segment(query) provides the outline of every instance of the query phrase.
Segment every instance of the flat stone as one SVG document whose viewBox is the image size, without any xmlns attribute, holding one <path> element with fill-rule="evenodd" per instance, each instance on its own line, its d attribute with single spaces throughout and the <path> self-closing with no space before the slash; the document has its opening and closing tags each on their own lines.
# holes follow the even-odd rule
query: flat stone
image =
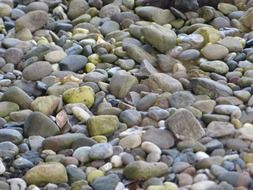
<svg viewBox="0 0 253 190">
<path fill-rule="evenodd" d="M 204 71 L 210 72 L 214 72 L 220 74 L 224 74 L 228 72 L 229 70 L 229 68 L 227 64 L 221 61 L 208 61 L 200 63 L 200 68 Z"/>
<path fill-rule="evenodd" d="M 205 134 L 205 132 L 198 120 L 197 120 L 191 112 L 183 108 L 182 108 L 178 110 L 171 116 L 166 120 L 166 126 L 168 129 L 168 130 L 172 131 L 175 136 L 179 139 L 181 140 L 185 140 L 190 139 L 197 140 L 204 136 Z"/>
<path fill-rule="evenodd" d="M 235 134 L 235 132 L 236 132 L 234 127 L 231 123 L 225 122 L 214 121 L 208 124 L 210 125 L 207 126 L 207 130 L 206 135 L 212 137 L 217 138 L 226 136 Z"/>
</svg>

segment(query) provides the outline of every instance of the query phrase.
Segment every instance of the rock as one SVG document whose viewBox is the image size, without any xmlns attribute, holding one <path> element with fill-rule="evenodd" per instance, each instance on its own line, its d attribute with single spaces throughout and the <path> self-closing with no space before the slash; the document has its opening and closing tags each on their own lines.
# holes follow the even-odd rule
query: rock
<svg viewBox="0 0 253 190">
<path fill-rule="evenodd" d="M 200 68 L 205 71 L 210 72 L 214 72 L 220 74 L 224 74 L 228 72 L 229 70 L 229 68 L 227 64 L 221 61 L 205 61 L 207 62 L 203 62 L 200 64 Z"/>
<path fill-rule="evenodd" d="M 196 183 L 191 186 L 191 190 L 201 190 L 199 189 L 203 190 L 207 190 L 212 187 L 216 185 L 216 183 L 212 181 L 206 180 L 208 181 L 203 181 Z"/>
<path fill-rule="evenodd" d="M 82 146 L 84 147 L 80 147 L 78 148 L 74 151 L 73 156 L 74 157 L 77 159 L 82 163 L 86 163 L 90 161 L 89 154 L 91 148 L 87 146 Z"/>
<path fill-rule="evenodd" d="M 183 108 L 182 108 L 178 110 L 171 116 L 166 120 L 166 126 L 169 130 L 173 132 L 173 133 L 178 139 L 183 140 L 190 139 L 197 140 L 204 136 L 205 134 L 205 132 L 198 120 L 197 120 L 191 112 Z"/>
<path fill-rule="evenodd" d="M 52 51 L 48 53 L 44 56 L 45 60 L 51 63 L 56 63 L 62 61 L 67 55 L 64 51 L 60 50 L 54 50 L 56 51 Z"/>
<path fill-rule="evenodd" d="M 145 39 L 150 44 L 161 52 L 164 53 L 175 47 L 176 43 L 176 35 L 174 31 L 167 29 L 164 27 L 157 25 L 150 25 L 142 28 L 142 32 Z"/>
<path fill-rule="evenodd" d="M 220 3 L 218 4 L 218 8 L 223 14 L 227 15 L 238 10 L 238 8 L 234 5 L 227 3 Z"/>
<path fill-rule="evenodd" d="M 215 43 L 220 40 L 221 36 L 218 30 L 215 29 L 210 27 L 201 27 L 197 29 L 194 33 L 202 35 L 204 38 L 205 43 Z"/>
<path fill-rule="evenodd" d="M 183 0 L 175 0 L 175 7 L 180 10 L 187 12 L 188 11 L 196 11 L 199 7 L 198 1 L 196 0 L 185 1 Z"/>
<path fill-rule="evenodd" d="M 67 173 L 65 168 L 62 164 L 53 162 L 51 163 L 46 163 L 40 164 L 32 168 L 26 172 L 25 176 L 25 180 L 28 184 L 32 184 L 42 186 L 40 185 L 45 185 L 48 183 L 55 183 L 53 184 L 65 183 L 69 180 L 68 179 Z"/>
<path fill-rule="evenodd" d="M 79 121 L 83 122 L 87 122 L 90 118 L 91 117 L 90 114 L 83 109 L 77 106 L 76 106 L 72 108 L 72 111 L 74 115 Z"/>
<path fill-rule="evenodd" d="M 224 58 L 228 55 L 229 51 L 227 48 L 221 45 L 217 44 L 208 44 L 203 48 L 202 47 L 201 52 L 204 56 L 204 57 L 210 60 L 220 60 Z"/>
<path fill-rule="evenodd" d="M 35 32 L 37 30 L 42 28 L 46 23 L 48 19 L 48 16 L 46 12 L 45 11 L 37 10 L 36 11 L 32 11 L 24 15 L 18 19 L 16 21 L 15 25 L 16 31 L 19 31 L 25 28 L 28 28 L 31 32 Z"/>
<path fill-rule="evenodd" d="M 71 71 L 76 72 L 82 69 L 84 69 L 85 65 L 87 64 L 88 60 L 85 56 L 79 55 L 69 55 L 65 57 L 60 61 L 59 65 L 61 70 L 64 71 Z"/>
<path fill-rule="evenodd" d="M 206 135 L 212 137 L 217 138 L 235 134 L 235 130 L 234 126 L 231 123 L 225 122 L 214 121 L 210 123 L 209 124 L 207 127 Z"/>
<path fill-rule="evenodd" d="M 192 105 L 194 103 L 195 99 L 195 98 L 192 93 L 191 93 L 187 91 L 179 91 L 181 92 L 176 92 L 172 94 L 169 98 L 169 102 L 172 107 L 179 108 L 185 108 Z"/>
<path fill-rule="evenodd" d="M 38 61 L 26 67 L 23 71 L 23 76 L 26 80 L 30 80 L 35 81 L 47 76 L 53 71 L 52 67 L 49 62 L 43 61 Z"/>
<path fill-rule="evenodd" d="M 141 122 L 142 118 L 141 114 L 137 111 L 133 109 L 130 109 L 126 110 L 120 113 L 120 120 L 125 123 L 129 126 L 133 126 L 136 125 L 138 126 Z"/>
<path fill-rule="evenodd" d="M 165 164 L 160 162 L 156 162 L 150 163 L 143 161 L 134 161 L 126 166 L 123 171 L 123 175 L 128 179 L 133 180 L 146 180 L 152 177 L 160 177 L 168 173 L 168 166 Z"/>
<path fill-rule="evenodd" d="M 3 142 L 1 142 L 0 145 L 0 157 L 2 158 L 6 157 L 10 158 L 14 158 L 19 152 L 19 150 L 17 146 L 11 142 L 7 141 Z"/>
<path fill-rule="evenodd" d="M 119 122 L 117 117 L 112 115 L 99 115 L 101 116 L 96 116 L 92 117 L 88 120 L 87 127 L 88 130 L 90 135 L 92 136 L 101 135 L 109 135 L 113 134 L 116 129 L 118 128 Z"/>
<path fill-rule="evenodd" d="M 243 49 L 242 39 L 237 37 L 234 37 L 229 36 L 225 37 L 226 38 L 220 40 L 219 43 L 220 44 L 225 47 L 231 52 L 241 52 Z"/>
<path fill-rule="evenodd" d="M 179 142 L 177 145 L 178 150 L 183 150 L 189 148 L 191 148 L 194 152 L 205 151 L 206 151 L 206 147 L 204 145 L 197 141 L 191 140 L 186 140 Z"/>
<path fill-rule="evenodd" d="M 137 110 L 144 111 L 148 109 L 155 103 L 157 99 L 157 95 L 153 93 L 150 93 L 146 95 L 137 102 L 136 105 Z"/>
<path fill-rule="evenodd" d="M 12 179 L 8 179 L 7 181 L 10 185 L 11 190 L 25 190 L 27 188 L 27 184 L 26 183 L 23 179 L 19 178 L 10 178 Z"/>
<path fill-rule="evenodd" d="M 0 142 L 9 141 L 15 144 L 19 144 L 23 141 L 23 137 L 21 133 L 16 130 L 12 129 L 2 128 L 4 129 L 0 129 Z"/>
<path fill-rule="evenodd" d="M 242 128 L 239 129 L 239 130 L 241 134 L 241 138 L 244 139 L 252 140 L 253 138 L 253 125 L 249 123 L 245 123 L 247 124 L 244 124 Z"/>
<path fill-rule="evenodd" d="M 47 4 L 43 2 L 34 2 L 30 3 L 27 7 L 27 12 L 38 10 L 42 10 L 43 11 L 48 12 L 48 8 L 49 9 Z"/>
<path fill-rule="evenodd" d="M 148 80 L 148 84 L 152 90 L 153 89 L 155 91 L 159 89 L 160 89 L 165 92 L 169 92 L 173 93 L 174 92 L 183 90 L 182 84 L 179 81 L 168 75 L 163 73 L 161 73 L 151 74 Z"/>
<path fill-rule="evenodd" d="M 59 97 L 51 95 L 52 96 L 42 96 L 37 98 L 32 102 L 31 107 L 33 111 L 36 111 L 44 113 L 45 115 L 49 115 L 53 114 L 58 107 L 61 101 L 61 99 Z"/>
<path fill-rule="evenodd" d="M 66 170 L 68 175 L 68 179 L 71 184 L 75 182 L 76 181 L 82 180 L 86 178 L 86 176 L 82 169 L 78 168 L 77 167 L 72 165 L 68 165 L 66 168 Z"/>
<path fill-rule="evenodd" d="M 0 175 L 4 174 L 6 170 L 6 168 L 1 159 L 0 160 Z"/>
<path fill-rule="evenodd" d="M 99 16 L 104 18 L 105 17 L 110 17 L 108 18 L 112 17 L 112 16 L 120 13 L 120 8 L 117 6 L 113 4 L 109 4 L 104 6 L 100 9 L 99 14 Z"/>
<path fill-rule="evenodd" d="M 8 4 L 2 3 L 0 3 L 0 17 L 10 16 L 12 8 L 11 10 L 11 8 Z"/>
<path fill-rule="evenodd" d="M 204 94 L 209 96 L 212 98 L 216 98 L 220 96 L 228 96 L 232 94 L 232 90 L 227 86 L 218 82 L 214 81 L 210 79 L 204 78 L 195 78 L 191 80 L 191 83 L 193 92 L 199 95 L 200 95 Z"/>
<path fill-rule="evenodd" d="M 155 22 L 156 23 L 162 25 L 167 24 L 174 20 L 175 20 L 175 16 L 172 14 L 170 10 L 167 10 L 156 7 L 150 6 L 146 6 L 142 7 L 137 7 L 135 10 L 137 15 L 143 18 L 144 19 Z"/>
<path fill-rule="evenodd" d="M 217 103 L 213 100 L 198 100 L 200 101 L 196 101 L 192 106 L 196 108 L 202 112 L 205 113 L 212 113 L 216 104 Z"/>
<path fill-rule="evenodd" d="M 109 85 L 109 89 L 112 94 L 119 98 L 125 98 L 126 96 L 134 85 L 138 84 L 138 82 L 137 78 L 128 73 L 124 71 L 117 71 L 113 76 Z"/>
<path fill-rule="evenodd" d="M 100 160 L 110 158 L 113 154 L 113 148 L 111 144 L 107 143 L 100 143 L 93 145 L 90 150 L 89 153 L 89 157 L 93 160 Z"/>
<path fill-rule="evenodd" d="M 43 113 L 37 112 L 33 112 L 33 113 L 29 115 L 29 117 L 25 120 L 24 127 L 24 132 L 25 136 L 32 136 L 36 135 L 44 137 L 47 137 L 59 134 L 60 132 L 60 131 L 57 125 L 50 119 L 45 115 Z"/>
<path fill-rule="evenodd" d="M 156 106 L 153 106 L 149 108 L 148 111 L 148 116 L 156 121 L 165 120 L 163 119 L 169 118 L 167 117 L 171 114 L 166 110 Z M 156 97 L 155 102 L 157 99 Z"/>
<path fill-rule="evenodd" d="M 109 174 L 111 175 L 101 177 L 94 180 L 94 181 L 91 185 L 94 189 L 95 190 L 105 190 L 103 189 L 110 190 L 115 190 L 115 189 L 117 185 L 120 181 L 120 178 L 115 174 Z"/>
<path fill-rule="evenodd" d="M 63 99 L 65 103 L 83 103 L 89 108 L 94 104 L 95 98 L 95 94 L 92 88 L 88 86 L 84 86 L 77 88 L 73 88 L 66 90 L 63 94 Z"/>
<path fill-rule="evenodd" d="M 10 186 L 7 182 L 1 181 L 0 184 L 0 188 L 6 190 L 11 190 L 10 187 Z M 25 187 L 24 188 L 25 190 Z"/>
<path fill-rule="evenodd" d="M 32 98 L 25 92 L 21 89 L 17 87 L 13 86 L 13 87 L 8 88 L 4 93 L 1 99 L 3 101 L 8 101 L 13 102 L 19 105 L 22 109 L 26 109 L 30 108 L 30 106 L 32 102 Z"/>
<path fill-rule="evenodd" d="M 234 186 L 235 187 L 243 186 L 245 187 L 249 187 L 249 186 L 252 182 L 252 181 L 251 177 L 248 176 L 238 172 L 227 172 L 223 175 L 221 175 L 218 179 L 221 181 L 225 181 L 230 184 Z"/>
<path fill-rule="evenodd" d="M 11 112 L 14 112 L 19 110 L 19 105 L 16 104 L 16 103 L 5 101 L 1 102 L 0 103 L 0 117 L 4 117 L 8 116 Z"/>
<path fill-rule="evenodd" d="M 66 134 L 49 137 L 44 140 L 42 145 L 42 149 L 45 150 L 47 149 L 55 151 L 55 152 L 66 149 L 82 147 L 83 146 L 91 146 L 95 144 L 96 142 L 93 140 L 87 137 L 83 134 L 79 133 L 73 133 L 75 134 L 70 133 L 66 133 Z"/>
<path fill-rule="evenodd" d="M 240 22 L 247 28 L 252 29 L 253 25 L 252 26 L 253 14 L 253 8 L 250 8 L 243 14 L 244 15 L 240 17 Z"/>
<path fill-rule="evenodd" d="M 8 63 L 12 63 L 16 65 L 21 62 L 22 57 L 23 59 L 24 54 L 22 50 L 18 48 L 9 48 L 9 50 L 8 48 L 4 54 L 5 59 L 7 62 Z"/>
<path fill-rule="evenodd" d="M 119 145 L 125 149 L 132 149 L 137 147 L 141 145 L 141 136 L 136 134 L 132 134 L 134 135 L 130 135 L 123 138 L 119 141 Z"/>
<path fill-rule="evenodd" d="M 72 0 L 69 5 L 68 13 L 67 13 L 69 18 L 72 20 L 80 16 L 85 13 L 88 9 L 89 8 L 89 4 L 84 0 Z"/>
<path fill-rule="evenodd" d="M 111 32 L 113 32 L 119 30 L 120 30 L 120 26 L 117 22 L 113 21 L 106 21 L 106 23 L 105 21 L 101 27 L 101 33 L 106 36 L 108 34 Z"/>
<path fill-rule="evenodd" d="M 142 139 L 142 141 L 152 142 L 153 143 L 159 147 L 159 148 L 163 149 L 167 149 L 173 147 L 175 143 L 174 137 L 172 135 L 169 131 L 160 129 L 153 128 L 148 130 L 143 134 Z"/>
<path fill-rule="evenodd" d="M 214 109 L 215 112 L 220 114 L 229 115 L 233 118 L 240 118 L 241 116 L 241 111 L 239 107 L 232 105 L 216 105 Z"/>
</svg>

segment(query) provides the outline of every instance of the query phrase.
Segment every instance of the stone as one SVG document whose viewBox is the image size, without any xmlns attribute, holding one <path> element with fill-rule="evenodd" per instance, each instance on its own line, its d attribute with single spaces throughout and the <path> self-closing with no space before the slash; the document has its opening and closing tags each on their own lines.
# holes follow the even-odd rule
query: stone
<svg viewBox="0 0 253 190">
<path fill-rule="evenodd" d="M 90 150 L 89 155 L 90 159 L 95 160 L 100 160 L 110 158 L 113 154 L 113 148 L 111 144 L 107 143 L 100 143 L 93 145 Z"/>
<path fill-rule="evenodd" d="M 210 27 L 201 27 L 197 29 L 194 33 L 202 35 L 204 38 L 205 43 L 215 43 L 220 40 L 221 36 L 221 35 L 218 30 L 215 29 Z"/>
<path fill-rule="evenodd" d="M 241 138 L 244 139 L 252 140 L 253 138 L 253 125 L 249 123 L 245 123 L 247 124 L 244 124 L 242 128 L 239 129 L 239 131 L 241 134 Z"/>
<path fill-rule="evenodd" d="M 84 69 L 85 65 L 87 64 L 88 60 L 85 56 L 81 55 L 67 55 L 69 56 L 65 56 L 59 63 L 59 66 L 62 71 L 71 71 L 76 72 L 80 70 Z"/>
<path fill-rule="evenodd" d="M 76 181 L 82 180 L 86 178 L 86 176 L 83 170 L 72 165 L 68 165 L 66 168 L 67 173 L 68 175 L 68 179 L 71 184 L 75 182 Z"/>
<path fill-rule="evenodd" d="M 19 105 L 22 109 L 26 109 L 30 108 L 30 106 L 32 102 L 32 98 L 25 92 L 20 88 L 18 87 L 13 86 L 13 87 L 8 88 L 4 93 L 1 99 L 3 101 L 8 101 L 13 102 Z"/>
<path fill-rule="evenodd" d="M 67 90 L 63 93 L 63 101 L 66 103 L 84 103 L 89 109 L 94 103 L 95 99 L 95 95 L 94 91 L 91 87 L 87 86 L 81 86 L 83 87 L 75 88 L 71 88 Z"/>
<path fill-rule="evenodd" d="M 24 54 L 22 50 L 18 48 L 9 48 L 9 50 L 8 48 L 4 54 L 5 59 L 7 62 L 8 63 L 12 63 L 16 65 L 16 64 L 20 63 L 22 58 L 23 58 Z"/>
<path fill-rule="evenodd" d="M 48 53 L 44 56 L 45 60 L 51 63 L 56 63 L 62 61 L 67 55 L 64 51 L 60 50 L 54 50 L 56 51 L 52 51 Z"/>
<path fill-rule="evenodd" d="M 167 10 L 152 6 L 144 6 L 142 7 L 137 7 L 135 10 L 137 15 L 141 17 L 146 20 L 152 21 L 160 25 L 168 24 L 169 23 L 174 20 L 175 20 L 175 16 L 172 14 L 170 10 Z"/>
<path fill-rule="evenodd" d="M 238 172 L 226 172 L 225 174 L 221 175 L 218 179 L 221 181 L 225 181 L 230 184 L 234 186 L 235 187 L 243 186 L 245 187 L 249 187 L 249 186 L 252 182 L 252 181 L 251 177 Z"/>
<path fill-rule="evenodd" d="M 172 107 L 179 108 L 185 108 L 192 105 L 195 101 L 196 100 L 194 96 L 191 92 L 185 91 L 179 91 L 181 92 L 176 92 L 172 94 L 169 98 L 169 102 Z"/>
<path fill-rule="evenodd" d="M 77 106 L 74 106 L 72 109 L 73 114 L 79 121 L 83 122 L 87 122 L 90 118 L 91 116 L 88 112 L 81 108 Z"/>
<path fill-rule="evenodd" d="M 143 143 L 142 141 L 141 148 L 147 153 L 156 153 L 161 154 L 161 150 L 158 146 L 151 142 L 145 141 Z"/>
<path fill-rule="evenodd" d="M 49 9 L 47 4 L 43 2 L 34 2 L 30 3 L 27 7 L 27 12 L 38 10 L 42 10 L 43 11 L 48 12 L 48 8 Z"/>
<path fill-rule="evenodd" d="M 214 81 L 210 79 L 204 78 L 193 78 L 195 79 L 191 79 L 191 81 L 192 89 L 195 94 L 202 95 L 207 95 L 211 97 L 212 98 L 216 98 L 220 96 L 228 96 L 232 94 L 232 89 L 227 86 L 218 82 Z"/>
<path fill-rule="evenodd" d="M 120 13 L 120 9 L 117 5 L 111 4 L 109 4 L 104 6 L 100 9 L 99 14 L 99 16 L 103 18 L 106 17 L 110 17 L 108 18 L 112 17 L 112 16 Z"/>
<path fill-rule="evenodd" d="M 227 15 L 238 10 L 238 8 L 234 5 L 227 3 L 219 3 L 218 6 L 218 10 L 220 10 L 223 14 Z"/>
<path fill-rule="evenodd" d="M 252 29 L 253 27 L 252 23 L 253 17 L 253 8 L 250 8 L 245 12 L 244 13 L 240 18 L 240 22 L 247 28 Z"/>
<path fill-rule="evenodd" d="M 140 113 L 134 109 L 130 109 L 126 110 L 120 113 L 120 117 L 119 117 L 122 122 L 127 124 L 128 126 L 132 126 L 136 125 L 138 126 L 141 122 L 142 118 L 141 113 Z"/>
<path fill-rule="evenodd" d="M 74 157 L 80 161 L 82 163 L 86 163 L 90 161 L 89 154 L 91 147 L 85 146 L 81 147 L 80 147 L 75 150 L 73 154 L 73 158 Z"/>
<path fill-rule="evenodd" d="M 12 129 L 2 128 L 4 129 L 0 129 L 0 142 L 9 141 L 15 144 L 19 144 L 23 141 L 23 137 L 21 133 L 16 130 Z"/>
<path fill-rule="evenodd" d="M 3 142 L 1 142 L 0 145 L 0 157 L 2 158 L 6 157 L 13 158 L 19 153 L 19 150 L 17 146 L 11 142 L 7 141 Z"/>
<path fill-rule="evenodd" d="M 12 179 L 8 179 L 7 181 L 10 185 L 10 189 L 13 190 L 17 190 L 15 189 L 21 190 L 25 190 L 27 188 L 27 184 L 26 183 L 23 179 L 19 178 L 10 178 Z"/>
<path fill-rule="evenodd" d="M 169 111 L 168 111 L 157 106 L 153 106 L 149 108 L 148 111 L 148 116 L 153 119 L 157 121 L 163 120 L 167 118 L 168 118 L 169 114 L 170 115 Z M 157 100 L 157 99 L 158 98 L 154 99 Z"/>
<path fill-rule="evenodd" d="M 235 130 L 234 126 L 231 123 L 225 122 L 214 121 L 210 123 L 209 124 L 207 127 L 206 135 L 212 137 L 217 138 L 226 136 L 230 135 L 234 135 L 236 131 Z"/>
<path fill-rule="evenodd" d="M 156 162 L 150 163 L 143 161 L 136 161 L 132 162 L 125 167 L 123 171 L 123 175 L 128 179 L 133 180 L 146 180 L 152 177 L 160 177 L 166 175 L 168 172 L 168 166 L 165 164 L 161 162 Z"/>
<path fill-rule="evenodd" d="M 0 160 L 0 175 L 4 174 L 6 170 L 6 168 L 1 159 Z"/>
<path fill-rule="evenodd" d="M 137 78 L 128 73 L 124 71 L 117 71 L 113 76 L 110 82 L 109 87 L 110 92 L 118 98 L 125 98 L 130 91 L 133 86 L 137 84 L 138 84 L 138 82 Z"/>
<path fill-rule="evenodd" d="M 149 85 L 151 89 L 156 90 L 160 89 L 165 92 L 169 92 L 173 93 L 174 92 L 183 90 L 183 86 L 182 85 L 179 81 L 168 75 L 163 73 L 161 73 L 151 74 L 148 80 L 148 85 Z"/>
<path fill-rule="evenodd" d="M 19 110 L 19 105 L 15 103 L 6 101 L 2 101 L 4 102 L 0 102 L 0 117 L 4 117 L 8 116 L 11 112 L 14 112 Z"/>
<path fill-rule="evenodd" d="M 137 134 L 132 134 L 134 135 L 131 135 L 124 137 L 119 141 L 119 145 L 125 149 L 132 149 L 137 147 L 141 145 L 141 136 Z"/>
<path fill-rule="evenodd" d="M 244 47 L 243 44 L 243 40 L 241 38 L 228 36 L 224 38 L 219 41 L 218 43 L 225 47 L 231 52 L 240 52 L 242 51 Z"/>
<path fill-rule="evenodd" d="M 200 65 L 200 68 L 204 71 L 210 72 L 214 72 L 220 74 L 224 74 L 228 72 L 229 70 L 229 68 L 227 64 L 221 61 L 204 61 L 206 62 L 202 62 Z"/>
<path fill-rule="evenodd" d="M 11 8 L 8 4 L 2 3 L 0 3 L 0 17 L 10 16 L 12 8 L 11 10 Z"/>
<path fill-rule="evenodd" d="M 169 131 L 160 129 L 153 128 L 148 130 L 142 135 L 142 141 L 144 141 L 151 142 L 158 146 L 159 148 L 163 149 L 167 149 L 173 147 L 175 143 L 174 137 L 173 136 Z"/>
<path fill-rule="evenodd" d="M 217 44 L 208 44 L 203 48 L 201 49 L 201 53 L 202 53 L 204 57 L 210 60 L 220 60 L 224 58 L 228 55 L 229 51 L 227 48 L 221 45 Z"/>
<path fill-rule="evenodd" d="M 185 140 L 190 139 L 197 140 L 204 136 L 205 134 L 205 132 L 198 120 L 197 120 L 191 112 L 183 108 L 182 108 L 178 110 L 171 116 L 166 120 L 166 126 L 168 129 L 168 130 L 172 131 L 175 136 L 179 139 L 181 140 Z"/>
<path fill-rule="evenodd" d="M 42 96 L 37 98 L 32 102 L 31 107 L 33 111 L 41 112 L 42 113 L 46 115 L 50 115 L 54 113 L 58 107 L 61 101 L 61 99 L 59 97 L 51 95 L 52 96 Z"/>
<path fill-rule="evenodd" d="M 113 32 L 119 30 L 120 30 L 120 26 L 117 22 L 113 21 L 107 21 L 105 22 L 104 22 L 100 29 L 102 34 L 105 35 L 110 34 L 108 33 Z"/>
<path fill-rule="evenodd" d="M 120 178 L 115 174 L 112 174 L 105 176 L 95 179 L 93 183 L 91 185 L 94 189 L 95 190 L 105 190 L 103 189 L 110 190 L 115 190 L 115 189 L 117 185 L 120 181 Z"/>
<path fill-rule="evenodd" d="M 49 137 L 44 140 L 42 144 L 42 149 L 45 150 L 47 149 L 52 150 L 56 152 L 66 149 L 82 147 L 83 146 L 91 146 L 95 144 L 96 142 L 83 134 L 79 133 L 65 133 L 65 134 Z"/>
<path fill-rule="evenodd" d="M 169 29 L 167 29 L 164 27 L 157 25 L 150 25 L 142 28 L 142 32 L 145 39 L 150 44 L 161 52 L 164 53 L 170 50 L 175 47 L 176 43 L 176 36 L 175 32 Z"/>
<path fill-rule="evenodd" d="M 68 7 L 69 9 L 68 8 L 68 13 L 67 13 L 69 18 L 72 20 L 80 16 L 85 13 L 88 9 L 89 8 L 89 4 L 84 0 L 74 0 L 72 1 L 71 1 Z"/>
<path fill-rule="evenodd" d="M 45 11 L 37 10 L 36 11 L 32 11 L 24 15 L 18 19 L 16 21 L 15 25 L 16 31 L 19 31 L 23 29 L 24 28 L 28 28 L 31 32 L 35 32 L 37 30 L 42 28 L 46 23 L 48 19 L 48 16 L 46 12 Z"/>
<path fill-rule="evenodd" d="M 60 132 L 60 131 L 57 125 L 50 119 L 45 115 L 43 113 L 37 112 L 33 112 L 33 113 L 29 115 L 24 124 L 24 132 L 25 136 L 38 136 L 47 137 L 59 134 Z"/>
<path fill-rule="evenodd" d="M 100 170 L 95 169 L 95 170 L 92 171 L 88 173 L 87 178 L 87 180 L 90 184 L 96 179 L 104 176 L 104 173 Z"/>
<path fill-rule="evenodd" d="M 206 147 L 204 145 L 197 141 L 193 140 L 186 140 L 179 142 L 177 145 L 178 150 L 182 150 L 190 148 L 195 152 L 204 151 L 206 151 Z"/>
<path fill-rule="evenodd" d="M 65 183 L 69 180 L 68 179 L 67 173 L 65 168 L 62 164 L 53 162 L 49 163 L 46 163 L 40 164 L 34 167 L 27 171 L 24 178 L 25 178 L 25 180 L 28 184 L 32 184 L 42 186 L 40 185 L 45 185 L 48 183 L 52 183 L 56 184 Z"/>
<path fill-rule="evenodd" d="M 204 113 L 212 113 L 216 104 L 217 103 L 213 100 L 199 100 L 195 102 L 192 106 L 198 109 L 199 110 Z"/>
<path fill-rule="evenodd" d="M 53 71 L 52 67 L 49 62 L 43 61 L 39 61 L 34 63 L 33 63 L 25 68 L 23 71 L 23 76 L 26 80 L 30 80 L 35 81 L 47 76 Z"/>
<path fill-rule="evenodd" d="M 194 184 L 191 186 L 191 190 L 201 190 L 199 189 L 203 190 L 207 190 L 212 187 L 216 185 L 216 183 L 212 181 L 206 180 L 207 181 L 202 181 Z"/>
</svg>

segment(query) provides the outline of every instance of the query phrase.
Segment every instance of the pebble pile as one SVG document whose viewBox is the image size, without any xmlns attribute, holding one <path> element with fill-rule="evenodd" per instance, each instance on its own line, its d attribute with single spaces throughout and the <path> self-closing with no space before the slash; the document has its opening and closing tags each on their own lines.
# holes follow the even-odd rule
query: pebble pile
<svg viewBox="0 0 253 190">
<path fill-rule="evenodd" d="M 194 0 L 177 0 L 171 1 L 149 0 L 0 0 L 0 190 L 7 190 L 241 190 L 253 190 L 253 31 L 253 0 L 226 0 L 222 1 Z"/>
</svg>

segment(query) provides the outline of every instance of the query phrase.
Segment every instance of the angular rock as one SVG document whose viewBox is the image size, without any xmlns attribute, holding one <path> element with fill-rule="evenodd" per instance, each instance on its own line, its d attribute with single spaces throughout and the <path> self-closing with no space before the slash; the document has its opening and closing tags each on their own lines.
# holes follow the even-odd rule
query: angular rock
<svg viewBox="0 0 253 190">
<path fill-rule="evenodd" d="M 61 99 L 59 97 L 51 95 L 52 96 L 42 96 L 37 98 L 32 102 L 31 106 L 32 110 L 44 113 L 46 115 L 51 115 L 56 110 L 59 105 L 61 101 Z"/>
<path fill-rule="evenodd" d="M 173 133 L 178 139 L 183 140 L 188 140 L 192 139 L 193 140 L 197 140 L 204 136 L 205 134 L 205 132 L 198 120 L 197 120 L 191 112 L 183 108 L 182 108 L 178 110 L 171 116 L 166 120 L 166 126 L 169 130 L 173 132 Z"/>
</svg>

